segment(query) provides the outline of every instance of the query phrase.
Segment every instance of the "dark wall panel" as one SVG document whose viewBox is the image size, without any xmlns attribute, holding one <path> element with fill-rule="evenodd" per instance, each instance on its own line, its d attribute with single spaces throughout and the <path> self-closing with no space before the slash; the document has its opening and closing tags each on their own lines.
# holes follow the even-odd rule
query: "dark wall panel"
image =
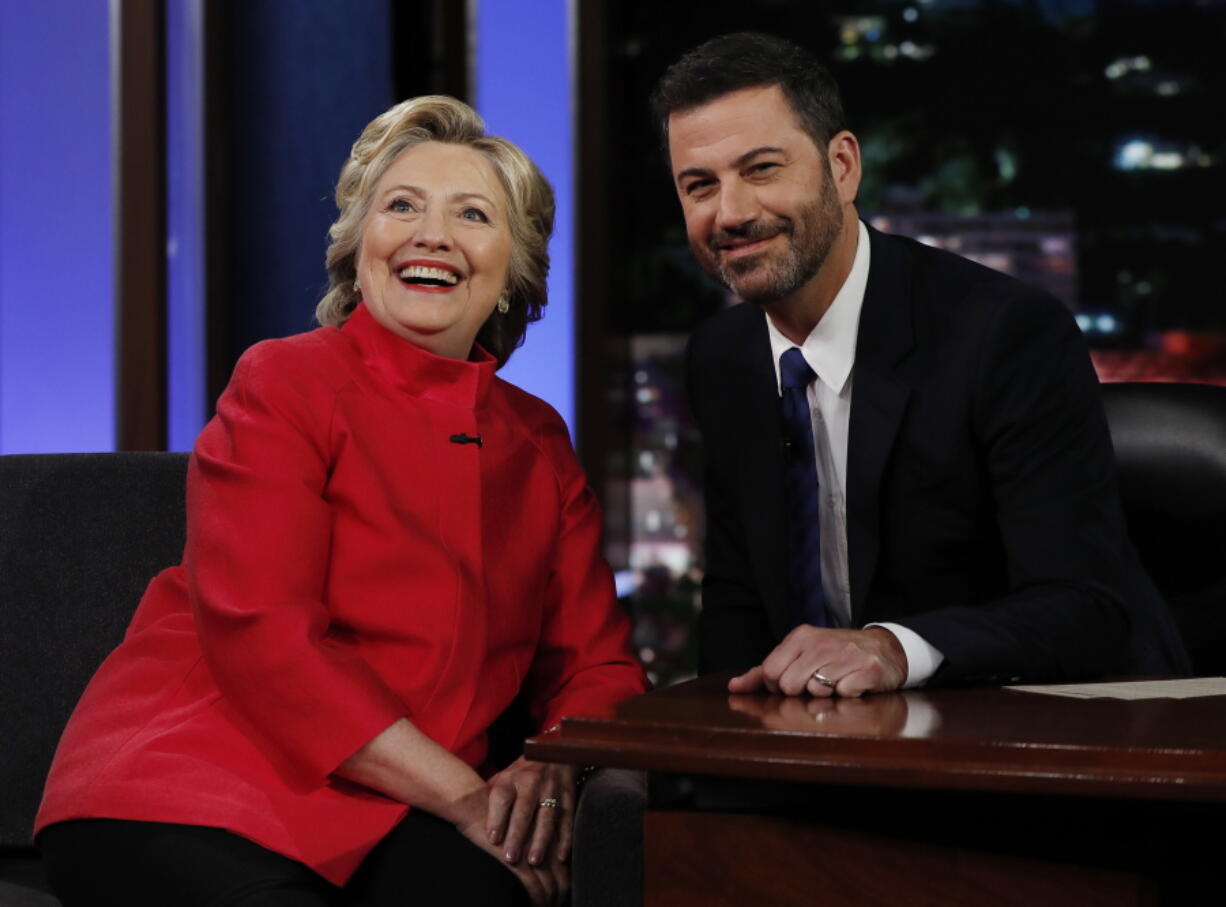
<svg viewBox="0 0 1226 907">
<path fill-rule="evenodd" d="M 328 227 L 335 215 L 332 193 L 338 172 L 362 126 L 393 102 L 391 0 L 351 0 L 342 4 L 327 0 L 249 0 L 209 4 L 208 78 L 213 95 L 207 112 L 210 149 L 208 180 L 209 227 L 210 389 L 215 400 L 241 350 L 261 339 L 301 332 L 313 327 L 313 309 L 327 282 L 323 263 Z"/>
</svg>

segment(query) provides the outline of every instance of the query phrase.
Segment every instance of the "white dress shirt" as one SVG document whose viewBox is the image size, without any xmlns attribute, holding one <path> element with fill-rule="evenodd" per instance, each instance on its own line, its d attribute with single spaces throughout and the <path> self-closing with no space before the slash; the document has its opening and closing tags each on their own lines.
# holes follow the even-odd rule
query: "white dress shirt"
<svg viewBox="0 0 1226 907">
<path fill-rule="evenodd" d="M 847 456 L 855 354 L 860 316 L 869 274 L 870 244 L 866 226 L 860 222 L 855 256 L 848 276 L 826 312 L 799 348 L 816 377 L 806 390 L 811 414 L 818 481 L 820 490 L 821 575 L 828 617 L 832 626 L 847 627 L 852 622 L 845 509 Z M 908 662 L 907 687 L 918 686 L 928 679 L 942 663 L 943 655 L 912 630 L 893 623 L 869 624 L 892 631 L 904 650 Z M 794 345 L 766 318 L 777 385 L 782 393 L 779 368 L 780 357 Z"/>
</svg>

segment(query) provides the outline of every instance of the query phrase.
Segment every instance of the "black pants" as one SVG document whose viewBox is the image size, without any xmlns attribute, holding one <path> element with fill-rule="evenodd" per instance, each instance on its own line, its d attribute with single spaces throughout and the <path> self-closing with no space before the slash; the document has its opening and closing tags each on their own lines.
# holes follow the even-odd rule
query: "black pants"
<svg viewBox="0 0 1226 907">
<path fill-rule="evenodd" d="M 38 837 L 51 886 L 66 907 L 230 907 L 408 907 L 412 905 L 527 905 L 531 903 L 521 882 L 508 868 L 463 837 L 451 824 L 415 809 L 369 854 L 343 889 L 333 886 L 304 865 L 226 831 L 197 826 L 98 819 L 70 821 L 49 826 Z"/>
</svg>

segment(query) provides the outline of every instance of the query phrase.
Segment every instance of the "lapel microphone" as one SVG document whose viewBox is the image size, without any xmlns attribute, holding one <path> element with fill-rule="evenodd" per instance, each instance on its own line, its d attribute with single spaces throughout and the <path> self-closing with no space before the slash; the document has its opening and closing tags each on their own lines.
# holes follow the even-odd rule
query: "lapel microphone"
<svg viewBox="0 0 1226 907">
<path fill-rule="evenodd" d="M 450 435 L 450 443 L 461 444 L 476 444 L 480 449 L 483 445 L 482 438 L 480 435 L 470 436 L 464 433 Z"/>
</svg>

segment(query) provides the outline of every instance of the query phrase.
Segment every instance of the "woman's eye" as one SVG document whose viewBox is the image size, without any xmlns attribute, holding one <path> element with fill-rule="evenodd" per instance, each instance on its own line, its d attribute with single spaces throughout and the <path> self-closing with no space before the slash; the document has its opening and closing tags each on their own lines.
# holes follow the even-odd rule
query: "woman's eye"
<svg viewBox="0 0 1226 907">
<path fill-rule="evenodd" d="M 410 212 L 414 210 L 412 202 L 407 199 L 401 198 L 396 198 L 388 205 L 388 210 L 393 212 L 404 213 Z"/>
<path fill-rule="evenodd" d="M 484 212 L 477 208 L 468 207 L 461 211 L 461 217 L 464 219 L 482 223 L 488 223 L 488 218 Z"/>
</svg>

